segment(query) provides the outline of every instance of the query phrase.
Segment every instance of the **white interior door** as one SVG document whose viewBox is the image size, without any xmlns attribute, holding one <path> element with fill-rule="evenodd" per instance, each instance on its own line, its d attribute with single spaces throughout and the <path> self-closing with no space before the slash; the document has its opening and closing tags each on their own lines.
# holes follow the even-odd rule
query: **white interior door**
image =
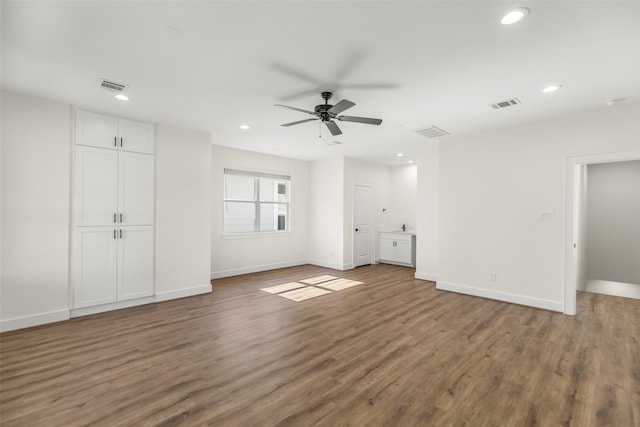
<svg viewBox="0 0 640 427">
<path fill-rule="evenodd" d="M 373 218 L 374 198 L 373 187 L 365 185 L 355 185 L 353 192 L 353 206 L 354 240 L 353 244 L 354 252 L 354 267 L 373 263 Z"/>
</svg>

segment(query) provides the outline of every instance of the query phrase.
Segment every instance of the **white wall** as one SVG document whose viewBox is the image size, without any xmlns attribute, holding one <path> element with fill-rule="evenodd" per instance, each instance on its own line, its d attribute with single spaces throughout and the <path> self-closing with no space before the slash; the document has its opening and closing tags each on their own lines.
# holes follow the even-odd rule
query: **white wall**
<svg viewBox="0 0 640 427">
<path fill-rule="evenodd" d="M 439 247 L 438 288 L 445 289 L 562 311 L 564 307 L 563 215 L 565 163 L 567 157 L 612 152 L 634 151 L 640 149 L 640 106 L 626 106 L 577 114 L 519 126 L 461 136 L 450 136 L 440 144 L 439 169 Z M 538 221 L 540 211 L 554 212 L 554 221 Z M 489 272 L 496 272 L 496 280 L 491 282 Z"/>
<path fill-rule="evenodd" d="M 345 214 L 344 207 L 344 157 L 336 157 L 312 162 L 309 171 L 309 225 L 308 258 L 310 263 L 317 265 L 340 270 L 344 269 L 343 227 Z"/>
<path fill-rule="evenodd" d="M 309 162 L 227 148 L 213 145 L 211 156 L 212 170 L 211 180 L 213 184 L 210 195 L 213 201 L 213 208 L 210 221 L 212 225 L 210 238 L 211 252 L 211 278 L 222 277 L 296 265 L 306 264 L 308 256 L 309 221 Z M 281 173 L 291 176 L 290 232 L 272 234 L 256 235 L 240 238 L 223 237 L 223 210 L 224 168 L 230 168 Z"/>
<path fill-rule="evenodd" d="M 353 215 L 353 186 L 356 184 L 369 184 L 373 186 L 375 200 L 374 207 L 375 235 L 375 249 L 374 260 L 379 252 L 379 242 L 377 230 L 393 225 L 388 223 L 389 217 L 382 209 L 390 209 L 390 174 L 388 166 L 381 165 L 364 162 L 349 158 L 344 158 L 344 214 L 343 233 L 342 238 L 344 243 L 343 264 L 345 269 L 353 268 L 353 242 L 354 238 Z"/>
<path fill-rule="evenodd" d="M 437 280 L 439 252 L 438 247 L 438 187 L 439 141 L 428 142 L 420 151 L 418 157 L 416 200 L 416 269 L 415 278 L 433 281 Z"/>
<path fill-rule="evenodd" d="M 211 291 L 210 279 L 211 245 L 210 239 L 211 231 L 211 138 L 209 133 L 178 128 L 161 124 L 158 128 L 157 172 L 156 227 L 156 300 L 163 300 L 192 295 Z"/>
<path fill-rule="evenodd" d="M 409 165 L 394 166 L 389 168 L 389 179 L 390 197 L 387 205 L 389 221 L 391 227 L 399 227 L 404 224 L 408 228 L 416 228 L 417 185 L 418 165 L 413 164 Z"/>
<path fill-rule="evenodd" d="M 4 92 L 1 95 L 1 239 L 1 253 L 0 318 L 3 330 L 38 324 L 31 317 L 40 315 L 40 320 L 49 321 L 63 320 L 69 317 L 68 304 L 69 203 L 70 173 L 70 106 L 65 104 Z"/>
<path fill-rule="evenodd" d="M 640 285 L 640 161 L 619 162 L 588 165 L 588 177 L 587 266 L 587 276 L 589 280 L 602 280 L 634 284 Z"/>
</svg>

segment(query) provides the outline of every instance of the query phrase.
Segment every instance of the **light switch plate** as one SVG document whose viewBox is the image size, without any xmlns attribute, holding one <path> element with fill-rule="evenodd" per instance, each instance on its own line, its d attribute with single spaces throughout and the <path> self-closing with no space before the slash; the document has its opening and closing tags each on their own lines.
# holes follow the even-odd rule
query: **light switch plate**
<svg viewBox="0 0 640 427">
<path fill-rule="evenodd" d="M 538 218 L 536 218 L 540 221 L 553 221 L 554 219 L 554 212 L 552 211 L 540 211 L 538 214 Z"/>
</svg>

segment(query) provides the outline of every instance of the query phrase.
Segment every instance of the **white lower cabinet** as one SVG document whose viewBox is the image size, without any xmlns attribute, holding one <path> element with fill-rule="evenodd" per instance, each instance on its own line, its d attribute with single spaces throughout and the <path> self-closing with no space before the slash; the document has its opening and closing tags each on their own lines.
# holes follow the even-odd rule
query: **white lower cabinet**
<svg viewBox="0 0 640 427">
<path fill-rule="evenodd" d="M 132 226 L 119 228 L 111 227 L 77 227 L 74 231 L 74 248 L 72 278 L 74 293 L 74 308 L 82 308 L 112 303 L 150 296 L 154 294 L 153 237 L 153 226 Z"/>
<path fill-rule="evenodd" d="M 380 248 L 379 261 L 382 262 L 415 266 L 414 256 L 415 242 L 415 236 L 407 233 L 380 232 L 379 247 Z"/>
<path fill-rule="evenodd" d="M 120 301 L 150 296 L 154 294 L 153 283 L 154 265 L 153 252 L 153 234 L 152 227 L 139 226 L 122 228 L 118 231 L 118 264 L 117 299 Z"/>
</svg>

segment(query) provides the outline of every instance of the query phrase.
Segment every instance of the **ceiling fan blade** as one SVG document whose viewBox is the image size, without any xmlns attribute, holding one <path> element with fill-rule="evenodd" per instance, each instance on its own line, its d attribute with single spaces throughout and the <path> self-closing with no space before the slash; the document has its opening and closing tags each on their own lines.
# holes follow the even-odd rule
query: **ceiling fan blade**
<svg viewBox="0 0 640 427">
<path fill-rule="evenodd" d="M 306 119 L 298 121 L 288 123 L 280 125 L 286 127 L 303 123 L 311 121 L 320 120 L 317 118 L 313 118 L 309 119 Z"/>
<path fill-rule="evenodd" d="M 352 102 L 345 99 L 343 99 L 336 104 L 327 111 L 332 115 L 336 115 L 345 110 L 354 106 L 356 104 Z"/>
<path fill-rule="evenodd" d="M 330 131 L 333 136 L 339 135 L 343 133 L 341 131 L 335 122 L 331 121 L 324 121 L 325 124 Z"/>
<path fill-rule="evenodd" d="M 354 122 L 361 123 L 376 125 L 380 125 L 382 123 L 382 119 L 367 118 L 363 117 L 347 116 L 339 116 L 335 119 L 342 121 Z"/>
<path fill-rule="evenodd" d="M 315 113 L 311 111 L 306 110 L 288 106 L 280 104 L 276 104 L 273 106 L 281 107 L 297 111 L 313 115 L 315 115 Z"/>
</svg>

